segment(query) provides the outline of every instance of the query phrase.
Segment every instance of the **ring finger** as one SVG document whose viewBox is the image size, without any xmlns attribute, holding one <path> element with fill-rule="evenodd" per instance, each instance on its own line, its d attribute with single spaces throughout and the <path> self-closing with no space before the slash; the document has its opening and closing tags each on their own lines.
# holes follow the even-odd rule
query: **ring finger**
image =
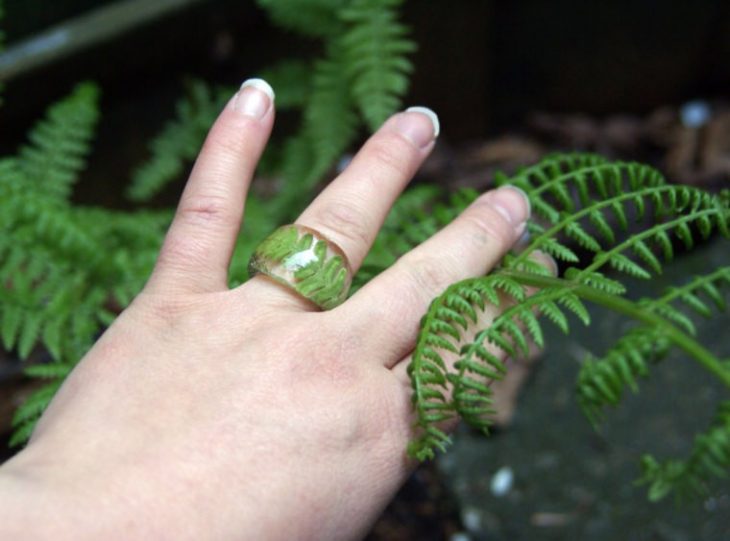
<svg viewBox="0 0 730 541">
<path fill-rule="evenodd" d="M 341 175 L 328 185 L 300 216 L 295 223 L 315 230 L 340 247 L 348 260 L 353 274 L 359 268 L 394 201 L 402 191 L 433 147 L 439 131 L 438 119 L 433 112 L 426 108 L 416 107 L 394 115 L 370 138 Z M 311 309 L 311 303 L 296 293 L 258 275 L 244 286 L 248 294 L 258 292 L 264 295 L 262 301 L 271 304 Z"/>
</svg>

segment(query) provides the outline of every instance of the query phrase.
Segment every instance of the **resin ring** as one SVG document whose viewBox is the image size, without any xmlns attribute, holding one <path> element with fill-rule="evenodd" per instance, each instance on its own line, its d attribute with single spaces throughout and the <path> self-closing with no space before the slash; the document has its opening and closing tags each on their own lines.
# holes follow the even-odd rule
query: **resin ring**
<svg viewBox="0 0 730 541">
<path fill-rule="evenodd" d="M 324 310 L 332 309 L 346 300 L 352 280 L 352 272 L 346 257 L 341 248 L 318 232 L 308 227 L 293 224 L 280 227 L 271 234 L 256 248 L 249 262 L 249 276 L 263 274 L 295 291 Z"/>
</svg>

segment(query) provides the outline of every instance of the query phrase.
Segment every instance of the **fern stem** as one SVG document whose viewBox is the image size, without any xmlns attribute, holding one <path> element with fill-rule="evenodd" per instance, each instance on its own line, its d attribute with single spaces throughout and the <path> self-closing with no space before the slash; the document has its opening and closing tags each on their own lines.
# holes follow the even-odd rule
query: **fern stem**
<svg viewBox="0 0 730 541">
<path fill-rule="evenodd" d="M 624 298 L 606 294 L 593 288 L 562 279 L 524 272 L 509 270 L 505 270 L 500 273 L 524 285 L 541 288 L 556 287 L 565 289 L 566 285 L 570 287 L 571 291 L 582 298 L 611 310 L 628 316 L 634 319 L 666 330 L 666 337 L 724 383 L 726 387 L 730 388 L 730 373 L 714 355 L 695 340 L 662 317 L 639 306 L 635 303 Z"/>
</svg>

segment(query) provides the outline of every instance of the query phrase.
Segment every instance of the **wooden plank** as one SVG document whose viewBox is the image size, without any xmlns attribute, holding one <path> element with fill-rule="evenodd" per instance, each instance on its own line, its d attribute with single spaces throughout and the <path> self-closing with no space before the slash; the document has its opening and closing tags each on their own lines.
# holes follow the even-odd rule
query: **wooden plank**
<svg viewBox="0 0 730 541">
<path fill-rule="evenodd" d="M 0 82 L 8 80 L 84 49 L 112 39 L 130 30 L 187 7 L 205 0 L 120 0 L 58 24 L 36 35 L 9 46 L 0 56 Z"/>
</svg>

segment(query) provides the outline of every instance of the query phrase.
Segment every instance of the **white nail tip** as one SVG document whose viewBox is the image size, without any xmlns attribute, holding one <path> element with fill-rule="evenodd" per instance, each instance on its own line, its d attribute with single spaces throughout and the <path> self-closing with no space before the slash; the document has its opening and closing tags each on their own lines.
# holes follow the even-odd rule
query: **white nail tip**
<svg viewBox="0 0 730 541">
<path fill-rule="evenodd" d="M 265 80 L 258 78 L 252 78 L 243 82 L 240 88 L 241 89 L 248 87 L 253 87 L 267 94 L 273 102 L 275 98 L 275 94 L 272 88 Z"/>
<path fill-rule="evenodd" d="M 440 132 L 440 123 L 438 117 L 435 112 L 430 109 L 426 107 L 420 106 L 414 106 L 406 109 L 406 112 L 414 112 L 421 113 L 425 115 L 431 120 L 434 130 L 434 138 L 438 137 Z"/>
</svg>

